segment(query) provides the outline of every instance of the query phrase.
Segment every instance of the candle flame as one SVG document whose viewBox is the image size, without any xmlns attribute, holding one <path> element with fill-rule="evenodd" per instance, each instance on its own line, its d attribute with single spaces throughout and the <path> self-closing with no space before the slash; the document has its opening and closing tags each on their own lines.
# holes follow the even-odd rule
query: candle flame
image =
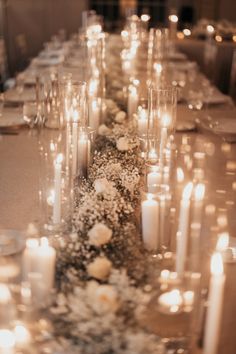
<svg viewBox="0 0 236 354">
<path fill-rule="evenodd" d="M 79 114 L 77 110 L 73 110 L 72 117 L 74 123 L 77 123 L 79 119 Z"/>
<path fill-rule="evenodd" d="M 185 187 L 183 191 L 182 198 L 184 200 L 189 200 L 191 197 L 193 187 L 193 183 L 191 182 L 189 182 Z"/>
<path fill-rule="evenodd" d="M 147 200 L 153 200 L 153 194 L 151 193 L 147 193 Z"/>
<path fill-rule="evenodd" d="M 214 34 L 214 30 L 215 30 L 213 26 L 211 25 L 207 25 L 207 29 L 208 33 L 212 34 L 213 32 Z"/>
<path fill-rule="evenodd" d="M 158 63 L 154 63 L 154 69 L 158 75 L 159 74 L 161 73 L 163 69 L 162 64 Z"/>
<path fill-rule="evenodd" d="M 161 277 L 163 280 L 167 280 L 168 279 L 170 275 L 170 271 L 166 269 L 165 269 L 161 271 Z"/>
<path fill-rule="evenodd" d="M 199 183 L 195 188 L 194 195 L 196 200 L 199 201 L 203 200 L 204 199 L 205 191 L 205 185 L 201 183 Z"/>
<path fill-rule="evenodd" d="M 47 199 L 47 201 L 48 205 L 52 206 L 54 204 L 55 200 L 55 191 L 53 190 L 51 190 Z"/>
<path fill-rule="evenodd" d="M 15 346 L 15 337 L 12 331 L 5 329 L 1 329 L 0 332 L 0 347 L 3 351 L 4 353 L 4 349 L 8 350 L 7 349 Z"/>
<path fill-rule="evenodd" d="M 180 183 L 184 181 L 184 176 L 185 178 L 183 170 L 181 167 L 177 167 L 177 172 L 176 170 L 177 174 L 177 181 Z"/>
<path fill-rule="evenodd" d="M 41 247 L 48 247 L 49 246 L 49 242 L 47 237 L 41 237 L 40 242 Z"/>
<path fill-rule="evenodd" d="M 26 344 L 30 342 L 30 334 L 27 328 L 22 324 L 17 324 L 14 329 L 14 333 L 16 342 L 19 346 L 20 345 Z"/>
<path fill-rule="evenodd" d="M 61 153 L 57 155 L 56 160 L 56 164 L 61 164 L 63 160 L 63 154 Z"/>
<path fill-rule="evenodd" d="M 228 232 L 223 232 L 225 233 L 221 233 L 219 236 L 216 247 L 216 251 L 220 252 L 226 250 L 228 246 L 229 242 L 229 236 Z"/>
<path fill-rule="evenodd" d="M 173 14 L 169 16 L 169 20 L 174 23 L 177 23 L 178 21 L 178 16 L 174 14 Z"/>
<path fill-rule="evenodd" d="M 138 116 L 140 120 L 147 120 L 147 110 L 140 106 L 138 108 Z"/>
<path fill-rule="evenodd" d="M 186 36 L 190 36 L 191 34 L 191 30 L 186 28 L 184 29 L 183 30 L 183 34 Z"/>
<path fill-rule="evenodd" d="M 26 244 L 27 248 L 32 248 L 30 249 L 37 248 L 39 246 L 39 242 L 38 239 L 29 238 L 31 239 L 27 239 Z"/>
<path fill-rule="evenodd" d="M 3 284 L 0 283 L 0 304 L 8 304 L 6 303 L 10 302 L 11 298 L 11 294 L 9 289 L 7 285 Z"/>
<path fill-rule="evenodd" d="M 150 19 L 150 15 L 146 14 L 142 14 L 141 17 L 141 21 L 146 22 L 148 22 Z"/>
<path fill-rule="evenodd" d="M 170 126 L 171 122 L 171 118 L 169 114 L 165 113 L 166 114 L 163 114 L 161 121 L 162 119 L 162 126 L 166 127 Z"/>
<path fill-rule="evenodd" d="M 223 263 L 221 254 L 217 252 L 213 254 L 211 258 L 211 274 L 214 275 L 222 275 L 224 271 L 223 267 Z"/>
</svg>

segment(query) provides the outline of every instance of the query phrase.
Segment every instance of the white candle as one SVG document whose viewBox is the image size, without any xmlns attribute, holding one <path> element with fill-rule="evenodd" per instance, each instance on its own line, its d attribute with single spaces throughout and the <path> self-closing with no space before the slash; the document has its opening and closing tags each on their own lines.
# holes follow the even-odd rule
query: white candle
<svg viewBox="0 0 236 354">
<path fill-rule="evenodd" d="M 88 143 L 88 137 L 87 133 L 82 131 L 82 132 L 79 133 L 78 146 L 78 171 L 77 175 L 87 177 L 88 161 L 89 159 L 90 161 L 90 153 L 88 152 L 90 149 L 90 143 Z"/>
<path fill-rule="evenodd" d="M 129 88 L 128 101 L 128 114 L 129 118 L 132 118 L 133 116 L 137 111 L 138 99 L 138 95 L 137 88 L 135 86 L 131 85 Z"/>
<path fill-rule="evenodd" d="M 161 183 L 161 174 L 159 170 L 158 170 L 151 172 L 147 174 L 147 184 L 148 192 L 152 193 L 156 193 L 158 189 L 158 187 Z"/>
<path fill-rule="evenodd" d="M 15 337 L 13 332 L 9 330 L 5 329 L 0 329 L 0 354 L 14 354 L 15 352 Z"/>
<path fill-rule="evenodd" d="M 53 214 L 53 224 L 59 224 L 61 221 L 61 176 L 62 162 L 63 158 L 62 154 L 58 154 L 58 155 L 55 162 L 55 168 L 54 187 L 54 193 Z"/>
<path fill-rule="evenodd" d="M 152 199 L 152 195 L 148 193 L 147 198 L 147 200 L 142 201 L 141 207 L 142 213 L 142 231 L 143 241 L 146 249 L 153 251 L 156 251 L 158 247 L 159 235 L 158 236 L 159 222 L 159 205 L 157 201 Z"/>
<path fill-rule="evenodd" d="M 78 121 L 75 116 L 72 125 L 72 173 L 73 177 L 75 177 L 77 172 L 77 157 L 78 139 Z"/>
<path fill-rule="evenodd" d="M 30 281 L 32 291 L 32 295 L 35 300 L 43 301 L 44 297 L 49 295 L 50 292 L 53 287 L 54 283 L 55 270 L 56 252 L 54 248 L 49 245 L 47 238 L 43 237 L 39 240 L 35 239 L 31 239 L 27 240 L 26 244 L 26 248 L 24 252 L 23 259 L 23 267 L 25 278 Z"/>
<path fill-rule="evenodd" d="M 89 105 L 89 126 L 93 129 L 97 131 L 98 128 L 100 124 L 100 107 L 99 100 L 97 99 L 91 99 Z"/>
<path fill-rule="evenodd" d="M 192 222 L 201 224 L 202 219 L 203 203 L 205 192 L 205 186 L 203 183 L 199 183 L 195 186 L 194 190 L 193 209 L 193 211 Z"/>
<path fill-rule="evenodd" d="M 220 329 L 222 310 L 224 290 L 225 278 L 222 259 L 220 253 L 214 253 L 211 259 L 211 276 L 209 288 L 208 305 L 206 320 L 205 329 L 203 354 L 217 354 L 218 350 L 218 345 L 220 333 Z"/>
<path fill-rule="evenodd" d="M 138 131 L 139 135 L 143 135 L 147 134 L 148 124 L 148 117 L 147 110 L 141 107 L 139 107 L 138 110 Z"/>
<path fill-rule="evenodd" d="M 178 229 L 177 235 L 176 256 L 176 271 L 179 275 L 183 275 L 185 265 L 187 249 L 188 237 L 189 224 L 190 210 L 190 201 L 193 185 L 192 183 L 188 183 L 185 187 L 183 191 L 182 198 L 180 204 L 179 224 Z"/>
</svg>

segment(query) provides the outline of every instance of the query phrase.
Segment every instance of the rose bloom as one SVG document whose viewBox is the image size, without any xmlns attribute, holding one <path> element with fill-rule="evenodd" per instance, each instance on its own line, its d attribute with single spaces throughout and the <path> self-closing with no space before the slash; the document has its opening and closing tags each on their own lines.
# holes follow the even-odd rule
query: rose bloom
<svg viewBox="0 0 236 354">
<path fill-rule="evenodd" d="M 102 223 L 98 223 L 93 226 L 93 227 L 88 233 L 90 245 L 91 244 L 95 246 L 100 246 L 105 244 L 109 242 L 112 236 L 112 230 Z"/>
<path fill-rule="evenodd" d="M 129 146 L 127 138 L 123 137 L 122 137 L 118 139 L 116 143 L 117 149 L 121 151 L 125 151 L 129 150 Z"/>
<path fill-rule="evenodd" d="M 94 261 L 87 266 L 87 269 L 88 273 L 90 276 L 100 280 L 104 280 L 109 276 L 112 265 L 110 261 L 105 257 L 97 257 Z"/>
</svg>

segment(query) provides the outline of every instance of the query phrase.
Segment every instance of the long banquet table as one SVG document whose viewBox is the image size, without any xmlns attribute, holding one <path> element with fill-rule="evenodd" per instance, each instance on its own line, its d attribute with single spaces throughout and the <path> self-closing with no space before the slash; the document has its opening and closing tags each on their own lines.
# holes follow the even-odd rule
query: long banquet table
<svg viewBox="0 0 236 354">
<path fill-rule="evenodd" d="M 29 223 L 33 222 L 37 223 L 40 217 L 40 212 L 38 202 L 39 171 L 38 138 L 34 133 L 26 128 L 23 128 L 17 131 L 17 135 L 0 135 L 0 159 L 1 163 L 0 176 L 0 225 L 1 229 L 13 229 L 25 231 Z M 226 209 L 228 217 L 228 229 L 231 237 L 236 238 L 236 190 L 235 186 L 236 180 L 236 144 L 224 144 L 222 138 L 206 131 L 194 131 L 190 132 L 176 133 L 176 138 L 177 148 L 181 143 L 183 135 L 189 137 L 189 144 L 194 151 L 198 151 L 200 145 L 206 153 L 205 171 L 207 183 L 207 204 L 215 204 L 217 208 Z M 235 354 L 236 348 L 235 328 L 236 324 L 236 264 L 225 264 L 226 279 L 226 283 L 222 325 L 221 326 L 219 354 Z M 202 267 L 206 269 L 209 268 L 209 245 L 211 242 L 211 235 L 203 230 L 202 235 Z M 210 220 L 206 216 L 203 229 L 208 230 Z M 203 287 L 207 287 L 208 283 L 208 277 L 203 278 Z M 219 111 L 224 116 L 224 107 L 220 106 Z M 184 114 L 189 118 L 189 114 L 187 109 Z M 183 111 L 181 111 L 181 117 L 177 117 L 177 119 L 183 118 Z M 200 352 L 196 347 L 195 352 Z M 229 109 L 226 105 L 225 109 Z"/>
</svg>

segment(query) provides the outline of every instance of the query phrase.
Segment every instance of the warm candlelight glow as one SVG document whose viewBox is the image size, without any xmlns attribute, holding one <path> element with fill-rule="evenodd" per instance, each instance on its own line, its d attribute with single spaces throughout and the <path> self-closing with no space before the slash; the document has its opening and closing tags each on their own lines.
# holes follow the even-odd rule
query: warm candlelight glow
<svg viewBox="0 0 236 354">
<path fill-rule="evenodd" d="M 173 14 L 169 16 L 169 20 L 174 23 L 177 23 L 178 21 L 178 16 Z"/>
<path fill-rule="evenodd" d="M 34 249 L 38 247 L 39 243 L 38 239 L 27 239 L 26 243 L 26 247 L 32 249 Z"/>
<path fill-rule="evenodd" d="M 0 283 L 0 303 L 1 305 L 9 303 L 11 300 L 11 294 L 9 289 L 7 285 Z"/>
<path fill-rule="evenodd" d="M 222 40 L 222 36 L 218 35 L 217 36 L 216 34 L 215 39 L 217 42 L 222 42 L 223 38 Z"/>
<path fill-rule="evenodd" d="M 182 32 L 178 32 L 177 34 L 177 38 L 180 39 L 184 39 L 184 34 Z"/>
<path fill-rule="evenodd" d="M 207 25 L 207 32 L 210 34 L 214 33 L 215 30 L 213 26 L 211 25 Z"/>
<path fill-rule="evenodd" d="M 12 331 L 5 329 L 1 329 L 0 332 L 0 352 L 6 350 L 6 351 L 12 349 L 15 345 L 15 337 Z"/>
<path fill-rule="evenodd" d="M 164 113 L 161 119 L 161 123 L 163 127 L 169 127 L 171 123 L 171 118 L 169 114 L 165 113 L 165 115 Z"/>
<path fill-rule="evenodd" d="M 47 204 L 51 206 L 53 206 L 55 199 L 55 191 L 53 190 L 51 190 L 48 197 L 47 198 Z"/>
<path fill-rule="evenodd" d="M 179 183 L 183 182 L 185 177 L 184 174 L 183 169 L 179 167 L 178 166 L 176 171 L 177 175 L 177 180 Z"/>
<path fill-rule="evenodd" d="M 176 289 L 171 290 L 171 291 L 164 293 L 159 297 L 158 302 L 163 308 L 164 311 L 167 311 L 166 310 L 171 313 L 175 313 L 179 311 L 180 307 L 183 303 L 183 298 L 181 295 L 180 290 Z"/>
<path fill-rule="evenodd" d="M 183 294 L 184 302 L 185 306 L 192 306 L 194 301 L 194 292 L 192 291 L 185 291 Z"/>
<path fill-rule="evenodd" d="M 79 115 L 77 110 L 73 110 L 72 119 L 74 123 L 77 123 L 79 119 Z"/>
<path fill-rule="evenodd" d="M 191 198 L 192 191 L 193 187 L 193 183 L 191 182 L 189 182 L 184 188 L 182 195 L 182 199 L 187 201 L 188 200 Z"/>
<path fill-rule="evenodd" d="M 156 70 L 156 74 L 161 74 L 161 73 L 163 70 L 162 64 L 160 63 L 154 63 L 154 67 L 153 65 L 155 72 Z"/>
<path fill-rule="evenodd" d="M 47 248 L 49 245 L 48 239 L 45 237 L 41 237 L 40 242 L 41 247 L 43 247 Z"/>
<path fill-rule="evenodd" d="M 14 333 L 16 342 L 16 344 L 20 346 L 24 346 L 26 345 L 30 342 L 31 338 L 30 334 L 27 328 L 22 324 L 17 324 L 14 329 Z"/>
<path fill-rule="evenodd" d="M 221 252 L 227 249 L 229 242 L 229 236 L 228 232 L 224 232 L 219 235 L 218 240 L 216 246 L 216 251 Z"/>
<path fill-rule="evenodd" d="M 142 14 L 141 16 L 141 20 L 144 22 L 148 22 L 150 19 L 150 15 L 146 14 Z"/>
<path fill-rule="evenodd" d="M 205 185 L 201 183 L 200 183 L 196 185 L 194 192 L 194 196 L 196 201 L 200 201 L 204 199 L 205 191 Z"/>
<path fill-rule="evenodd" d="M 55 162 L 57 164 L 61 164 L 63 160 L 63 153 L 62 155 L 61 153 L 57 155 Z"/>
<path fill-rule="evenodd" d="M 222 275 L 224 273 L 222 257 L 220 253 L 214 253 L 211 258 L 211 274 L 215 276 L 220 275 Z"/>
<path fill-rule="evenodd" d="M 186 28 L 184 29 L 183 30 L 183 34 L 186 36 L 190 36 L 191 34 L 191 30 Z"/>
</svg>

